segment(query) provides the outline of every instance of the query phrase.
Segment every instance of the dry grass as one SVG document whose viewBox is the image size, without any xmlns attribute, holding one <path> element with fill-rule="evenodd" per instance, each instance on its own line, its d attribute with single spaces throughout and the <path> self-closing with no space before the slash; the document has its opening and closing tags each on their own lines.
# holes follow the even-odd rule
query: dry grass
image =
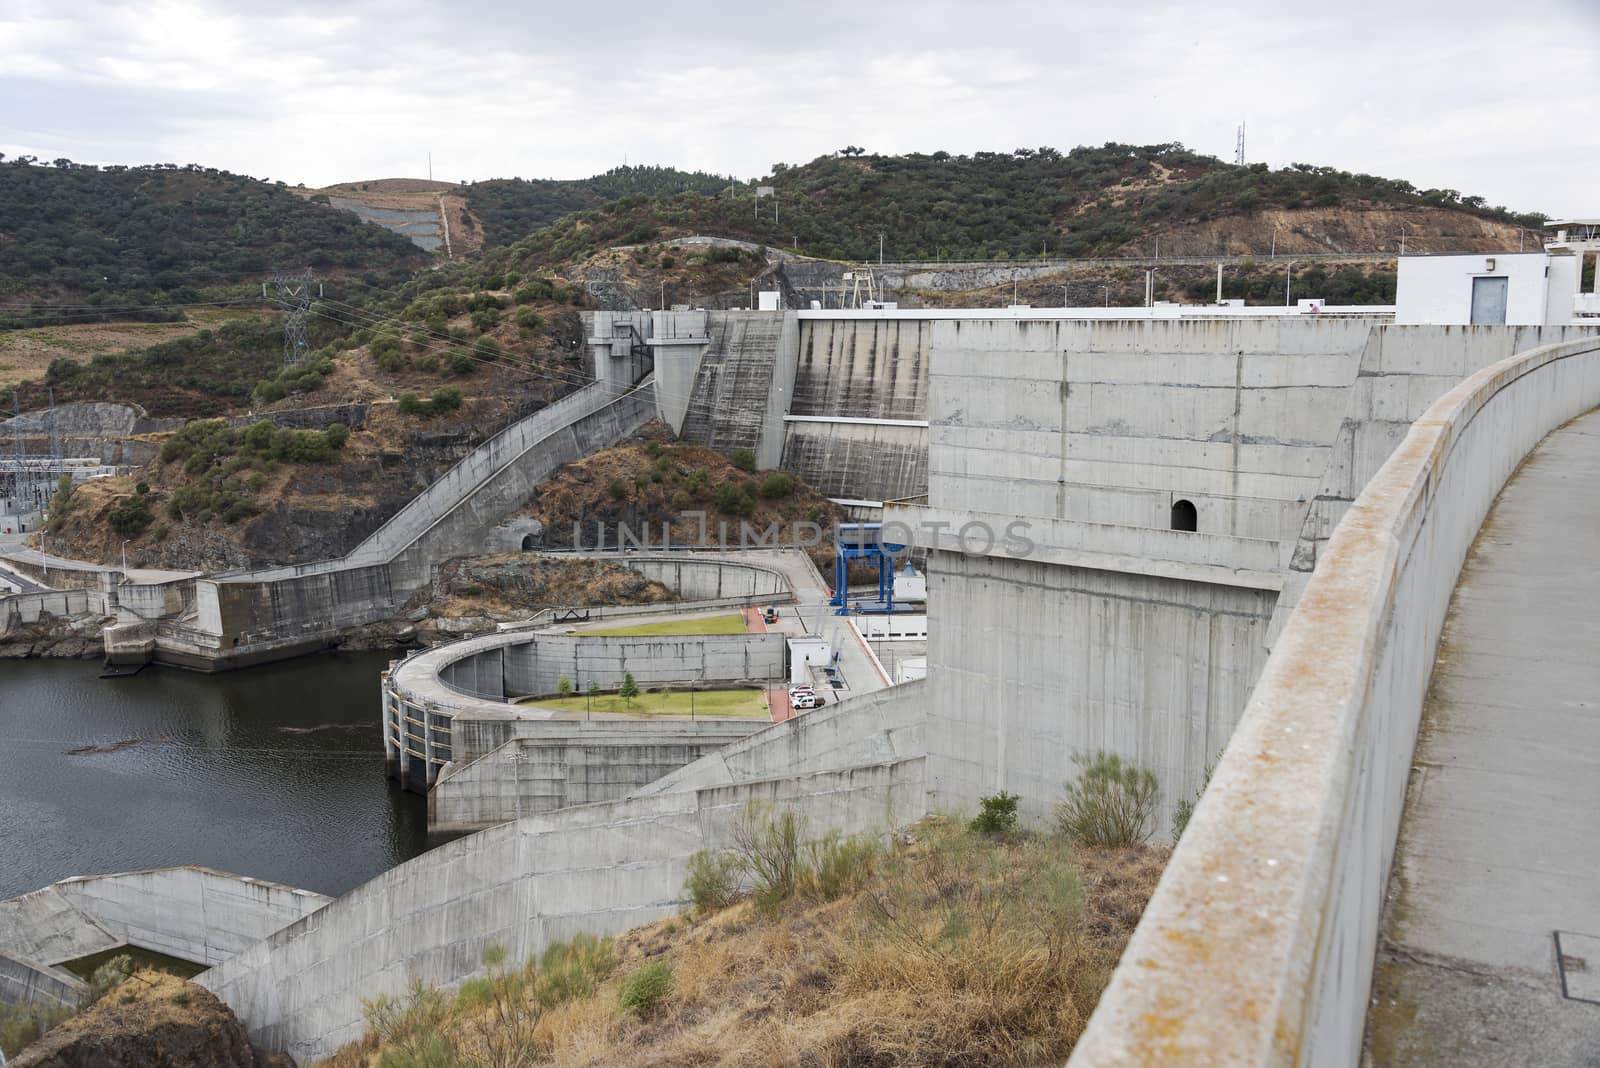
<svg viewBox="0 0 1600 1068">
<path fill-rule="evenodd" d="M 877 863 L 860 890 L 832 901 L 791 900 L 777 909 L 759 909 L 750 899 L 700 917 L 686 915 L 630 932 L 614 943 L 615 967 L 593 994 L 548 1004 L 522 1003 L 531 1038 L 519 1063 L 576 1066 L 1027 1065 L 1064 1061 L 1085 1024 L 1158 878 L 1167 855 L 1163 849 L 1072 850 L 1056 837 L 974 835 L 954 821 L 934 819 L 920 824 Z M 617 990 L 622 979 L 654 961 L 670 966 L 671 990 L 655 1010 L 644 1015 L 621 1008 Z M 461 1012 L 441 1027 L 462 1054 L 474 1049 L 484 1026 Z M 371 1039 L 325 1063 L 338 1068 L 374 1064 L 382 1047 Z"/>
</svg>

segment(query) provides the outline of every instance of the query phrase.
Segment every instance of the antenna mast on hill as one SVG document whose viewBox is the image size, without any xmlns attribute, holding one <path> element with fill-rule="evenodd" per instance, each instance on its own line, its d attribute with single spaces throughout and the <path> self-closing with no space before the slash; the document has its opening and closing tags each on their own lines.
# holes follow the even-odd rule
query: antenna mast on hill
<svg viewBox="0 0 1600 1068">
<path fill-rule="evenodd" d="M 263 283 L 263 296 L 268 296 L 268 286 L 273 287 L 275 300 L 287 313 L 284 328 L 284 366 L 293 366 L 303 362 L 308 346 L 306 331 L 306 317 L 313 299 L 313 272 L 309 267 L 300 272 L 290 273 L 275 273 L 268 282 Z"/>
<path fill-rule="evenodd" d="M 1241 166 L 1245 166 L 1245 123 L 1241 122 L 1237 128 L 1235 160 L 1236 165 Z"/>
</svg>

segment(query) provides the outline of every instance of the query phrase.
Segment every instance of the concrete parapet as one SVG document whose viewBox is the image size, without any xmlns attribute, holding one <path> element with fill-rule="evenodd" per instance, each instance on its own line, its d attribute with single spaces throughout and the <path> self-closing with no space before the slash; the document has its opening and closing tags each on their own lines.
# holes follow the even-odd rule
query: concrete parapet
<svg viewBox="0 0 1600 1068">
<path fill-rule="evenodd" d="M 1075 1068 L 1162 1062 L 1252 1065 L 1354 1065 L 1359 1061 L 1383 894 L 1389 873 L 1421 708 L 1458 571 L 1488 510 L 1510 474 L 1547 433 L 1600 403 L 1600 339 L 1591 337 L 1523 352 L 1479 370 L 1428 407 L 1344 514 L 1269 659 L 1242 719 L 1104 996 L 1069 1063 Z"/>
</svg>

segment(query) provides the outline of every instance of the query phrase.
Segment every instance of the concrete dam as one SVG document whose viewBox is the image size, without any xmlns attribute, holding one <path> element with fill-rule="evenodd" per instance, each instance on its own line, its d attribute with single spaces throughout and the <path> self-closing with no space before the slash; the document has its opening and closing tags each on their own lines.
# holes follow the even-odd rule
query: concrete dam
<svg viewBox="0 0 1600 1068">
<path fill-rule="evenodd" d="M 661 313 L 591 313 L 590 339 L 599 376 L 625 377 L 636 370 L 613 338 L 618 323 L 627 323 L 652 351 L 661 415 L 687 441 L 719 449 L 750 448 L 763 468 L 783 467 L 834 499 L 876 509 L 884 500 L 919 495 L 927 491 L 927 396 L 929 376 L 929 320 L 850 317 L 848 313 L 692 311 Z"/>
<path fill-rule="evenodd" d="M 451 986 L 480 971 L 484 947 L 498 942 L 516 960 L 580 931 L 612 933 L 674 913 L 692 854 L 729 847 L 737 816 L 753 800 L 788 806 L 819 831 L 880 834 L 931 813 L 968 810 L 999 789 L 1021 795 L 1024 822 L 1041 825 L 1084 751 L 1105 749 L 1157 772 L 1163 823 L 1175 799 L 1195 797 L 1210 762 L 1222 760 L 1071 1063 L 1082 1068 L 1172 1062 L 1356 1065 L 1420 714 L 1461 565 L 1502 486 L 1551 432 L 1600 405 L 1600 336 L 1588 328 L 1398 327 L 1359 317 L 1226 316 L 1204 321 L 1121 321 L 1009 308 L 992 312 L 594 313 L 588 336 L 602 388 L 654 372 L 648 412 L 717 447 L 751 447 L 765 467 L 787 465 L 843 501 L 872 502 L 928 557 L 928 675 L 740 736 L 625 794 L 573 791 L 572 801 L 504 821 L 427 853 L 230 955 L 198 979 L 234 1008 L 256 1040 L 305 1060 L 360 1036 L 363 1000 L 420 982 Z M 414 658 L 409 693 L 462 672 L 507 696 L 549 681 L 516 681 L 548 654 L 567 660 L 578 652 L 500 635 L 460 660 Z M 545 740 L 511 726 L 484 739 L 511 757 Z"/>
</svg>

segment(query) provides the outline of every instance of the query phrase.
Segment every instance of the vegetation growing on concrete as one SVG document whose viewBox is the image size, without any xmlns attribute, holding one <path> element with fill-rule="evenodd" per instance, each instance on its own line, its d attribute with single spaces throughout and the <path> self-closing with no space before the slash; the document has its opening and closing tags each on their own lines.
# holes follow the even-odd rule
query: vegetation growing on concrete
<svg viewBox="0 0 1600 1068">
<path fill-rule="evenodd" d="M 1074 849 L 1057 835 L 971 833 L 962 821 L 933 817 L 886 841 L 808 834 L 804 823 L 787 810 L 759 807 L 745 813 L 747 840 L 740 848 L 691 860 L 686 913 L 590 947 L 577 985 L 553 984 L 543 960 L 489 969 L 454 997 L 418 990 L 405 1000 L 401 1023 L 393 1007 L 369 1014 L 370 1034 L 323 1063 L 325 1068 L 362 1068 L 378 1064 L 659 1065 L 739 1066 L 753 1064 L 1031 1065 L 1063 1062 L 1079 1035 L 1158 879 L 1166 852 L 1148 847 L 1108 850 Z M 768 892 L 764 907 L 752 898 L 756 869 Z M 558 943 L 551 951 L 560 960 L 572 951 Z"/>
</svg>

